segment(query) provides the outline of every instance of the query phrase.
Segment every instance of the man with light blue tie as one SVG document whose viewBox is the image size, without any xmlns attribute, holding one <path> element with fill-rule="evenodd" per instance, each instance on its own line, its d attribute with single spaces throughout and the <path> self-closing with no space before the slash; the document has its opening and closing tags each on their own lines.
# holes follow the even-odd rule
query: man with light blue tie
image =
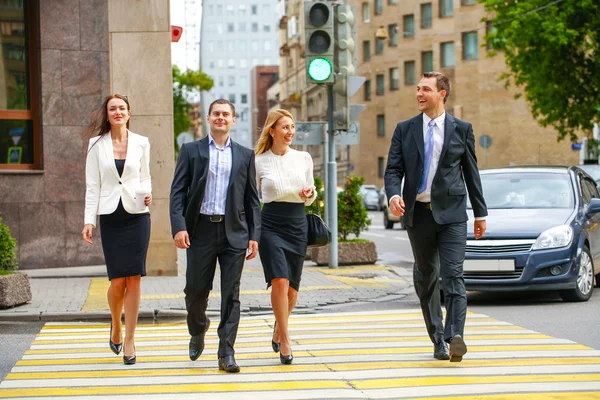
<svg viewBox="0 0 600 400">
<path fill-rule="evenodd" d="M 436 359 L 460 362 L 468 349 L 463 339 L 467 308 L 466 291 L 463 276 L 463 266 L 467 236 L 466 196 L 470 199 L 475 217 L 474 226 L 474 239 L 483 237 L 486 227 L 487 208 L 484 200 L 475 151 L 475 143 L 472 125 L 445 112 L 445 104 L 450 94 L 450 83 L 447 77 L 437 72 L 429 72 L 424 74 L 417 87 L 417 101 L 421 114 L 398 124 L 393 135 L 385 175 L 385 188 L 389 203 L 390 210 L 394 215 L 403 216 L 415 259 L 414 272 L 414 284 L 420 303 L 428 333 L 434 345 L 434 355 Z M 438 282 L 439 276 L 444 293 L 446 319 L 444 327 Z"/>
</svg>

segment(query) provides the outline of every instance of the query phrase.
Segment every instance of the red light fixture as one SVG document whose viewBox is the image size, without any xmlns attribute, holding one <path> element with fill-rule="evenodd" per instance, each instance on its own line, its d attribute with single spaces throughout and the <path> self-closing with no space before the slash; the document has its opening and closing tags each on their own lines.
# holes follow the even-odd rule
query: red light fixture
<svg viewBox="0 0 600 400">
<path fill-rule="evenodd" d="M 183 28 L 179 26 L 171 26 L 171 41 L 173 42 L 177 42 L 179 41 L 181 37 L 183 32 Z"/>
</svg>

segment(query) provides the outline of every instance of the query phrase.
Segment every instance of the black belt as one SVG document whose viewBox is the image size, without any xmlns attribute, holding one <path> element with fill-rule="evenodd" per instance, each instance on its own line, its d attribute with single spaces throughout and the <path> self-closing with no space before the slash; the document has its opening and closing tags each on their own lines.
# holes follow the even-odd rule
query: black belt
<svg viewBox="0 0 600 400">
<path fill-rule="evenodd" d="M 207 220 L 214 223 L 219 223 L 224 221 L 224 215 L 214 215 L 200 214 L 200 219 L 205 220 Z"/>
<path fill-rule="evenodd" d="M 432 207 L 431 202 L 424 202 L 416 201 L 416 204 L 421 206 L 430 210 L 432 210 Z"/>
</svg>

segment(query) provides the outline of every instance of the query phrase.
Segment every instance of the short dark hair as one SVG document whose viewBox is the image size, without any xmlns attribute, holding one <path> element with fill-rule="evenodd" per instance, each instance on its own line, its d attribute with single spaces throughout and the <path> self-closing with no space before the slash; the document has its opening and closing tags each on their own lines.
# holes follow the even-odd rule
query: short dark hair
<svg viewBox="0 0 600 400">
<path fill-rule="evenodd" d="M 221 98 L 214 101 L 210 104 L 207 117 L 208 116 L 210 115 L 214 104 L 227 104 L 230 106 L 232 114 L 234 118 L 236 117 L 235 108 L 234 104 L 228 100 L 224 99 Z"/>
<path fill-rule="evenodd" d="M 429 72 L 425 72 L 423 75 L 424 78 L 436 78 L 438 91 L 444 90 L 446 91 L 446 95 L 444 98 L 444 103 L 446 103 L 448 96 L 449 98 L 450 92 L 450 82 L 448 78 L 449 77 L 447 77 L 441 73 L 433 71 Z"/>
</svg>

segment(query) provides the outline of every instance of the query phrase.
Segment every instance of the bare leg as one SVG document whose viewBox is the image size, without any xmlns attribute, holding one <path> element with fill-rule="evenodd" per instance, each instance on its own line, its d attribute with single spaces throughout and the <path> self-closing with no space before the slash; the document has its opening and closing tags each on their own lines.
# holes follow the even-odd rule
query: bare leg
<svg viewBox="0 0 600 400">
<path fill-rule="evenodd" d="M 123 354 L 128 357 L 135 355 L 134 340 L 138 317 L 140 301 L 140 290 L 141 276 L 137 275 L 137 276 L 126 277 L 125 302 L 124 300 L 125 312 L 126 335 Z"/>
<path fill-rule="evenodd" d="M 110 282 L 109 288 L 107 292 L 107 297 L 111 314 L 112 326 L 112 335 L 111 340 L 116 344 L 122 344 L 122 334 L 121 317 L 124 305 L 125 285 L 125 278 L 113 278 Z"/>
<path fill-rule="evenodd" d="M 284 278 L 276 278 L 271 281 L 272 286 L 271 297 L 272 306 L 277 323 L 277 327 L 273 341 L 281 343 L 281 354 L 286 355 L 291 355 L 291 345 L 288 333 L 289 299 L 288 301 L 289 281 Z"/>
<path fill-rule="evenodd" d="M 287 295 L 288 297 L 288 321 L 289 321 L 289 317 L 292 313 L 293 309 L 294 309 L 297 302 L 298 295 L 298 291 L 297 291 L 293 288 L 289 287 Z M 274 331 L 273 338 L 272 340 L 277 343 L 279 343 L 279 323 Z M 289 322 L 288 324 L 289 327 Z"/>
</svg>

